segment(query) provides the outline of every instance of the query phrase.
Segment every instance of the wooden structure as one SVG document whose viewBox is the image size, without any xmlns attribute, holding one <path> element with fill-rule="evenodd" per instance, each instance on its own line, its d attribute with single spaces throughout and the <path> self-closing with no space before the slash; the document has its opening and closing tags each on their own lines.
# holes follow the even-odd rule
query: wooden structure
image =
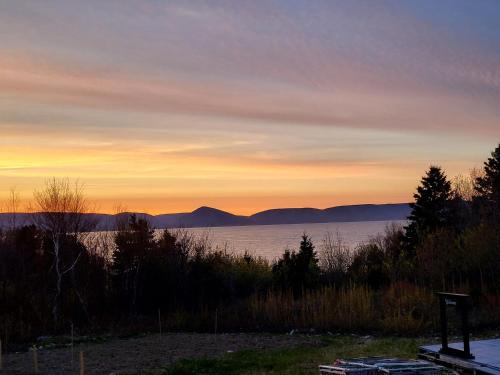
<svg viewBox="0 0 500 375">
<path fill-rule="evenodd" d="M 442 292 L 437 293 L 440 303 L 441 338 L 442 342 L 442 346 L 440 350 L 440 353 L 466 359 L 472 359 L 475 357 L 471 354 L 470 345 L 470 335 L 468 319 L 468 311 L 470 304 L 470 297 L 465 294 L 446 293 Z M 448 305 L 454 307 L 460 315 L 462 326 L 461 328 L 463 340 L 463 349 L 459 349 L 455 347 L 450 347 L 448 344 L 448 318 L 447 309 Z"/>
<path fill-rule="evenodd" d="M 470 341 L 470 335 L 468 319 L 468 312 L 470 305 L 470 297 L 464 294 L 444 293 L 437 293 L 440 301 L 441 335 L 441 345 L 430 345 L 421 347 L 420 350 L 419 358 L 434 362 L 462 373 L 466 373 L 482 375 L 500 375 L 500 339 Z M 461 330 L 463 338 L 463 342 L 449 343 L 448 336 L 448 307 L 454 307 L 461 318 Z"/>
<path fill-rule="evenodd" d="M 472 353 L 474 353 L 474 358 L 466 359 L 446 354 L 440 352 L 440 345 L 431 345 L 421 347 L 419 357 L 450 368 L 462 373 L 467 373 L 481 375 L 500 375 L 500 339 L 493 339 L 489 340 L 475 340 L 470 342 L 470 348 Z M 449 344 L 449 347 L 459 350 L 463 343 L 459 342 Z"/>
</svg>

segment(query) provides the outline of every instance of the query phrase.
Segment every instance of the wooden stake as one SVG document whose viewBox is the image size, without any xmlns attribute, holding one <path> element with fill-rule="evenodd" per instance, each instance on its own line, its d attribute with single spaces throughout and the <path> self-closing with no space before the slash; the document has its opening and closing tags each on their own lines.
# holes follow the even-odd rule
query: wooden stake
<svg viewBox="0 0 500 375">
<path fill-rule="evenodd" d="M 85 369 L 84 356 L 84 352 L 82 351 L 81 350 L 79 355 L 80 359 L 80 375 L 84 375 L 85 373 Z"/>
<path fill-rule="evenodd" d="M 33 346 L 33 369 L 35 374 L 37 374 L 39 369 L 38 366 L 38 359 L 37 350 L 36 346 Z"/>
<path fill-rule="evenodd" d="M 215 335 L 217 335 L 217 331 L 218 317 L 218 309 L 216 309 L 215 312 L 215 318 L 214 331 Z"/>
<path fill-rule="evenodd" d="M 73 371 L 74 367 L 74 330 L 73 323 L 71 323 L 71 368 Z"/>
<path fill-rule="evenodd" d="M 161 309 L 158 309 L 158 317 L 159 327 L 160 341 L 162 337 L 162 330 L 161 313 Z"/>
</svg>

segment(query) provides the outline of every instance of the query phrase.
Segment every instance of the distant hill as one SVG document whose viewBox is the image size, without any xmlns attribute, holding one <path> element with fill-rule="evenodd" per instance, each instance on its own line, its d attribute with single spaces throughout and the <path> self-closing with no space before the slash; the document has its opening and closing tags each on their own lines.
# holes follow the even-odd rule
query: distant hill
<svg viewBox="0 0 500 375">
<path fill-rule="evenodd" d="M 365 204 L 361 205 L 338 206 L 325 209 L 305 208 L 296 208 L 274 209 L 260 212 L 251 216 L 250 219 L 256 224 L 284 224 L 342 222 L 369 221 L 396 220 L 403 220 L 407 218 L 410 213 L 410 208 L 408 204 L 382 204 L 378 205 L 372 204 Z"/>
<path fill-rule="evenodd" d="M 356 205 L 340 206 L 328 208 L 323 211 L 325 214 L 328 221 L 337 222 L 364 221 L 400 220 L 405 220 L 410 214 L 411 209 L 409 204 L 364 204 L 360 205 Z"/>
<path fill-rule="evenodd" d="M 155 226 L 160 227 L 203 227 L 226 226 L 233 226 L 250 225 L 251 223 L 248 217 L 244 216 L 239 216 L 220 210 L 203 206 L 190 213 L 173 214 L 157 215 L 154 219 Z"/>
<path fill-rule="evenodd" d="M 283 208 L 279 209 L 272 209 L 260 212 L 250 216 L 250 220 L 255 224 L 261 225 L 272 224 L 289 224 L 308 223 L 327 222 L 327 219 L 324 210 L 313 208 Z"/>
<path fill-rule="evenodd" d="M 138 217 L 147 218 L 155 228 L 176 228 L 231 226 L 256 225 L 289 224 L 370 221 L 397 220 L 405 220 L 410 213 L 410 206 L 404 202 L 396 204 L 366 204 L 331 207 L 326 209 L 306 208 L 283 208 L 266 210 L 249 216 L 241 216 L 213 208 L 207 207 L 201 207 L 189 213 L 179 213 L 155 215 L 140 213 L 135 213 Z M 97 230 L 110 230 L 115 229 L 118 222 L 128 219 L 130 213 L 121 213 L 117 215 L 103 214 L 89 214 L 99 223 Z M 0 228 L 6 228 L 13 225 L 13 215 L 8 213 L 0 213 Z M 17 226 L 31 223 L 33 218 L 32 214 L 21 213 L 16 215 L 15 220 Z"/>
</svg>

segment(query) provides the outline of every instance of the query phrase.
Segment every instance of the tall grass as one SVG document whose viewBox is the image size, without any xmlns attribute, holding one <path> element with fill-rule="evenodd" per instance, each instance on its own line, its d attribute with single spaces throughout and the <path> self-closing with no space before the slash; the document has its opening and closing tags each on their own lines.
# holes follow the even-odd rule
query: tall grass
<svg viewBox="0 0 500 375">
<path fill-rule="evenodd" d="M 348 285 L 341 287 L 328 286 L 315 290 L 304 290 L 299 299 L 290 291 L 272 290 L 263 295 L 255 294 L 244 301 L 233 305 L 221 306 L 217 309 L 218 319 L 218 327 L 220 331 L 263 331 L 288 332 L 295 330 L 302 332 L 378 332 L 402 334 L 421 334 L 437 328 L 438 311 L 434 295 L 428 290 L 405 283 L 400 283 L 378 291 L 362 285 Z M 165 324 L 170 330 L 197 330 L 210 331 L 214 328 L 215 311 L 211 309 L 204 309 L 195 313 L 178 311 L 167 318 Z"/>
<path fill-rule="evenodd" d="M 373 299 L 373 292 L 365 287 L 352 286 L 354 287 L 338 289 L 334 287 L 325 287 L 318 290 L 304 291 L 301 298 L 296 299 L 291 292 L 272 291 L 264 296 L 254 296 L 248 300 L 248 304 L 252 319 L 260 326 L 265 328 L 298 329 L 341 330 L 358 330 L 369 329 L 374 316 Z"/>
<path fill-rule="evenodd" d="M 439 317 L 436 297 L 430 290 L 405 282 L 398 282 L 389 286 L 383 293 L 380 299 L 380 305 L 382 313 L 380 324 L 383 331 L 394 333 L 400 333 L 417 334 L 421 332 L 425 332 L 437 327 Z"/>
</svg>

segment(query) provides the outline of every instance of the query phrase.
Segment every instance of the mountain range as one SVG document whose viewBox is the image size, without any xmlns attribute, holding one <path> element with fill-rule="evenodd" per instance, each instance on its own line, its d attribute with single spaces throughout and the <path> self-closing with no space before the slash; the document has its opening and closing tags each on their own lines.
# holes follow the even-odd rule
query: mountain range
<svg viewBox="0 0 500 375">
<path fill-rule="evenodd" d="M 339 206 L 324 209 L 310 208 L 282 208 L 265 210 L 249 216 L 236 215 L 222 210 L 204 206 L 188 213 L 179 213 L 152 215 L 141 213 L 134 213 L 139 217 L 148 219 L 154 228 L 176 228 L 234 226 L 259 225 L 316 223 L 397 220 L 405 220 L 411 212 L 408 203 L 398 203 L 396 204 L 367 204 Z M 98 223 L 98 230 L 111 230 L 115 228 L 117 221 L 121 218 L 127 217 L 133 213 L 121 213 L 116 215 L 106 214 L 90 214 Z M 16 217 L 16 224 L 25 224 L 31 222 L 34 214 L 18 213 Z M 9 213 L 0 213 L 0 227 L 8 227 L 12 222 L 13 215 Z"/>
</svg>

